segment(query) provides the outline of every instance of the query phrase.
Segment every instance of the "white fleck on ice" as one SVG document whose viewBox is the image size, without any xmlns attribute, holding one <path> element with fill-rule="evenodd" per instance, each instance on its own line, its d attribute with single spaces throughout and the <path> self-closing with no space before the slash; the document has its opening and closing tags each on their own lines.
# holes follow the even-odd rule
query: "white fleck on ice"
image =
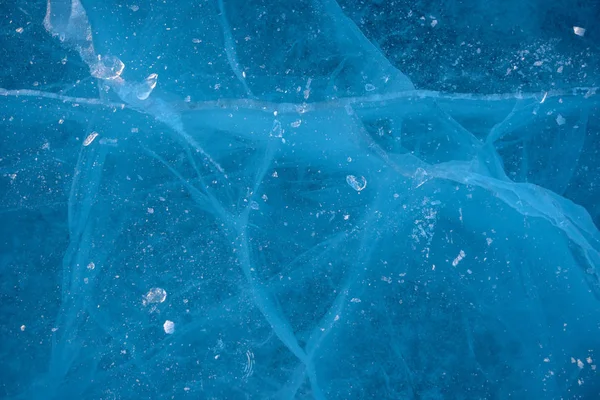
<svg viewBox="0 0 600 400">
<path fill-rule="evenodd" d="M 147 211 L 149 214 L 153 214 L 154 213 L 154 209 L 150 207 L 150 208 L 147 209 Z"/>
<path fill-rule="evenodd" d="M 438 22 L 435 18 L 432 22 L 431 20 L 431 27 L 435 27 L 437 24 Z"/>
<path fill-rule="evenodd" d="M 560 114 L 559 113 L 556 119 L 557 124 L 560 126 L 564 125 L 566 123 L 566 119 Z"/>
<path fill-rule="evenodd" d="M 94 262 L 90 262 L 87 266 L 87 269 L 91 270 L 95 269 L 95 264 Z"/>
<path fill-rule="evenodd" d="M 579 359 L 577 359 L 577 364 L 578 368 L 583 369 L 584 367 L 584 363 Z"/>
<path fill-rule="evenodd" d="M 377 88 L 372 84 L 369 83 L 365 85 L 365 90 L 368 92 L 373 91 Z"/>
<path fill-rule="evenodd" d="M 173 334 L 175 329 L 175 323 L 169 320 L 166 320 L 164 324 L 163 325 L 164 330 L 166 334 Z"/>
<path fill-rule="evenodd" d="M 541 66 L 543 65 L 543 61 L 537 60 L 539 61 L 535 61 L 533 65 L 537 67 Z"/>
<path fill-rule="evenodd" d="M 27 326 L 23 325 L 20 327 L 21 331 L 23 331 L 27 328 L 25 327 Z"/>
<path fill-rule="evenodd" d="M 353 175 L 347 175 L 346 180 L 347 183 L 355 190 L 359 192 L 366 188 L 367 184 L 367 183 L 366 179 L 362 176 L 361 177 L 357 177 Z"/>
<path fill-rule="evenodd" d="M 461 249 L 457 257 L 453 260 L 452 265 L 454 267 L 456 267 L 460 262 L 466 255 L 464 251 L 462 250 Z"/>
<path fill-rule="evenodd" d="M 585 35 L 586 29 L 581 27 L 575 26 L 573 26 L 573 30 L 574 34 L 575 34 L 582 37 Z"/>
<path fill-rule="evenodd" d="M 148 304 L 158 303 L 162 303 L 166 300 L 167 293 L 164 289 L 160 288 L 151 288 L 143 298 L 142 303 L 145 307 Z"/>
<path fill-rule="evenodd" d="M 83 143 L 83 146 L 87 147 L 88 146 L 95 140 L 98 135 L 98 133 L 94 131 L 87 136 Z"/>
<path fill-rule="evenodd" d="M 360 303 L 361 301 L 361 299 L 357 298 L 352 298 L 350 301 L 353 303 Z"/>
<path fill-rule="evenodd" d="M 16 29 L 16 30 L 17 33 L 21 33 L 25 30 L 21 27 L 20 27 Z"/>
</svg>

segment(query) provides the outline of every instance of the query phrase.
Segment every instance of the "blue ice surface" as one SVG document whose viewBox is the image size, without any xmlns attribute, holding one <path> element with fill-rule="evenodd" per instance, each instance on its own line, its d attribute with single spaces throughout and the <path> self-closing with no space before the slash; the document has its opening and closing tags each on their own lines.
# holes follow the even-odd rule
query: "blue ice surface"
<svg viewBox="0 0 600 400">
<path fill-rule="evenodd" d="M 519 0 L 489 1 L 278 0 L 136 1 L 105 0 L 13 0 L 0 2 L 0 399 L 600 399 L 600 125 L 600 5 L 594 1 Z"/>
</svg>

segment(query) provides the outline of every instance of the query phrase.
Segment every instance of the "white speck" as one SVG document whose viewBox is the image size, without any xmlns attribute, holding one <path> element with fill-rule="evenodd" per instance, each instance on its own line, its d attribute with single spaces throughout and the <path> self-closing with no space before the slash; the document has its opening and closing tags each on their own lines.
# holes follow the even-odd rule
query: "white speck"
<svg viewBox="0 0 600 400">
<path fill-rule="evenodd" d="M 277 178 L 278 178 L 278 174 L 276 170 L 274 173 L 273 171 L 272 177 Z"/>
<path fill-rule="evenodd" d="M 25 30 L 21 27 L 20 27 L 16 29 L 16 32 L 20 34 Z"/>
<path fill-rule="evenodd" d="M 129 7 L 133 12 L 137 12 L 139 10 L 139 6 L 135 5 L 133 5 Z"/>
<path fill-rule="evenodd" d="M 472 270 L 468 269 L 467 268 L 467 273 L 470 274 L 472 274 Z"/>
<path fill-rule="evenodd" d="M 166 320 L 164 324 L 163 325 L 164 330 L 166 334 L 173 334 L 175 329 L 175 323 L 169 320 Z"/>
<path fill-rule="evenodd" d="M 265 194 L 264 193 L 261 197 L 263 200 L 264 201 L 266 202 L 268 200 L 268 196 Z"/>
<path fill-rule="evenodd" d="M 214 356 L 214 359 L 217 360 L 220 358 L 220 355 L 218 354 Z"/>
<path fill-rule="evenodd" d="M 191 102 L 191 96 L 187 95 L 189 96 L 187 96 L 184 98 L 184 102 L 188 103 Z"/>
<path fill-rule="evenodd" d="M 293 122 L 289 125 L 294 128 L 298 128 L 301 124 L 302 122 L 301 120 L 297 120 Z"/>
<path fill-rule="evenodd" d="M 350 301 L 353 303 L 360 303 L 361 301 L 361 299 L 357 298 L 352 298 Z"/>
<path fill-rule="evenodd" d="M 435 19 L 431 22 L 430 26 L 431 24 L 431 27 L 435 27 L 438 23 L 439 22 Z"/>
<path fill-rule="evenodd" d="M 198 44 L 202 42 L 201 39 L 195 38 L 193 38 L 192 41 L 193 43 Z"/>
<path fill-rule="evenodd" d="M 365 86 L 365 90 L 368 92 L 373 91 L 377 88 L 374 85 L 370 84 L 366 84 Z"/>
<path fill-rule="evenodd" d="M 457 257 L 453 260 L 452 265 L 454 267 L 456 267 L 460 262 L 466 255 L 464 251 L 462 250 L 461 249 Z"/>
<path fill-rule="evenodd" d="M 575 34 L 582 37 L 585 35 L 586 29 L 581 27 L 575 26 L 573 26 L 573 30 L 574 34 Z"/>
<path fill-rule="evenodd" d="M 577 364 L 578 368 L 583 369 L 584 367 L 584 363 L 579 359 L 577 359 Z"/>
<path fill-rule="evenodd" d="M 563 66 L 559 66 L 557 70 L 557 73 L 562 73 L 564 68 Z"/>
<path fill-rule="evenodd" d="M 95 140 L 98 135 L 98 133 L 96 132 L 91 132 L 86 138 L 83 143 L 83 146 L 87 147 L 88 146 Z"/>
<path fill-rule="evenodd" d="M 557 124 L 560 126 L 564 125 L 566 123 L 566 119 L 560 114 L 559 114 L 556 119 Z"/>
<path fill-rule="evenodd" d="M 242 77 L 245 78 L 246 78 L 246 72 L 244 71 L 242 71 Z"/>
<path fill-rule="evenodd" d="M 259 208 L 259 204 L 255 201 L 250 201 L 249 206 L 250 208 L 254 210 L 258 210 Z"/>
<path fill-rule="evenodd" d="M 537 60 L 539 61 L 534 62 L 533 66 L 534 64 L 534 66 L 539 67 L 543 65 L 543 61 L 541 61 Z"/>
<path fill-rule="evenodd" d="M 549 92 L 545 92 L 543 97 L 541 101 L 540 100 L 540 104 L 543 104 L 546 100 L 548 93 Z"/>
<path fill-rule="evenodd" d="M 358 192 L 359 192 L 366 188 L 367 183 L 366 179 L 362 176 L 357 178 L 356 176 L 352 175 L 347 175 L 346 180 L 346 181 L 352 188 Z"/>
<path fill-rule="evenodd" d="M 53 332 L 59 331 L 58 330 L 59 328 L 54 327 L 50 330 Z"/>
<path fill-rule="evenodd" d="M 339 314 L 338 316 L 337 314 L 334 318 L 334 321 L 338 321 L 340 318 Z"/>
<path fill-rule="evenodd" d="M 27 328 L 25 327 L 27 326 L 23 325 L 20 327 L 21 331 L 23 331 Z"/>
<path fill-rule="evenodd" d="M 87 269 L 91 270 L 95 269 L 95 264 L 94 262 L 90 262 L 87 266 Z"/>
<path fill-rule="evenodd" d="M 589 365 L 590 364 L 593 362 L 592 358 L 588 356 L 586 359 L 586 361 Z"/>
<path fill-rule="evenodd" d="M 152 208 L 148 208 L 147 211 L 149 214 L 153 214 L 154 213 L 154 209 Z"/>
<path fill-rule="evenodd" d="M 350 215 L 347 214 L 343 216 L 344 221 L 345 220 L 349 220 L 350 216 Z"/>
<path fill-rule="evenodd" d="M 486 242 L 488 246 L 492 244 L 491 243 L 493 242 L 493 239 L 489 238 L 486 238 Z"/>
<path fill-rule="evenodd" d="M 162 303 L 166 300 L 167 293 L 164 289 L 160 288 L 151 288 L 143 298 L 142 303 L 145 307 L 147 304 L 158 303 Z"/>
</svg>

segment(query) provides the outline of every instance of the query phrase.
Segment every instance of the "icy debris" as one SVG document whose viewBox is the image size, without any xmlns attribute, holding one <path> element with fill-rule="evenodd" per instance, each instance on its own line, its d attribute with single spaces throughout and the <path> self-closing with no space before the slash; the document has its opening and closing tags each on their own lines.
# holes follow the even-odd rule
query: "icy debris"
<svg viewBox="0 0 600 400">
<path fill-rule="evenodd" d="M 581 27 L 575 26 L 573 26 L 573 28 L 574 34 L 575 34 L 582 37 L 585 35 L 586 29 Z"/>
<path fill-rule="evenodd" d="M 456 258 L 453 260 L 452 265 L 454 267 L 455 267 L 463 260 L 466 255 L 464 251 L 462 250 L 460 250 L 460 251 Z"/>
<path fill-rule="evenodd" d="M 90 270 L 94 270 L 95 268 L 95 264 L 94 262 L 90 262 L 87 266 L 87 269 Z"/>
<path fill-rule="evenodd" d="M 368 92 L 373 91 L 377 88 L 374 85 L 370 84 L 366 84 L 365 86 L 365 90 Z"/>
<path fill-rule="evenodd" d="M 96 138 L 98 135 L 98 133 L 96 132 L 91 132 L 86 138 L 83 143 L 83 146 L 86 147 L 90 145 Z"/>
<path fill-rule="evenodd" d="M 136 89 L 136 97 L 140 100 L 146 100 L 150 95 L 156 86 L 157 84 L 158 74 L 154 73 L 148 76 Z"/>
<path fill-rule="evenodd" d="M 346 181 L 352 188 L 358 192 L 359 192 L 366 188 L 367 183 L 366 179 L 362 176 L 361 177 L 357 177 L 353 175 L 347 175 L 346 180 Z"/>
<path fill-rule="evenodd" d="M 151 288 L 143 298 L 142 304 L 145 306 L 149 304 L 159 303 L 163 303 L 165 301 L 167 294 L 165 290 L 161 288 Z"/>
<path fill-rule="evenodd" d="M 22 325 L 20 328 L 21 331 L 25 331 L 26 327 L 25 325 Z"/>
<path fill-rule="evenodd" d="M 169 320 L 166 320 L 164 324 L 163 323 L 163 328 L 166 334 L 173 334 L 175 329 L 175 323 Z"/>
<path fill-rule="evenodd" d="M 560 126 L 564 125 L 566 123 L 566 119 L 560 114 L 559 114 L 556 119 L 557 124 Z"/>
<path fill-rule="evenodd" d="M 432 20 L 430 25 L 431 25 L 432 28 L 436 26 L 438 22 L 435 18 L 434 20 Z"/>
<path fill-rule="evenodd" d="M 107 80 L 114 80 L 120 77 L 125 67 L 124 63 L 118 58 L 113 56 L 98 56 L 98 61 L 91 65 L 90 66 L 90 74 L 94 77 L 98 79 Z"/>
</svg>

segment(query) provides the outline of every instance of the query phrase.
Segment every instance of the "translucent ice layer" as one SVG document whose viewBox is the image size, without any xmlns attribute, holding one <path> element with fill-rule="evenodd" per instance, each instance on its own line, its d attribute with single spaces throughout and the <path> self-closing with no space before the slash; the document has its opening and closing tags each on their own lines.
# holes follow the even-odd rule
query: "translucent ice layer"
<svg viewBox="0 0 600 400">
<path fill-rule="evenodd" d="M 2 5 L 12 24 L 0 27 L 7 47 L 0 74 L 0 253 L 2 333 L 0 397 L 11 399 L 142 399 L 146 398 L 267 399 L 491 399 L 594 398 L 600 395 L 600 231 L 600 98 L 597 69 L 588 66 L 599 57 L 595 30 L 583 19 L 556 30 L 564 42 L 588 46 L 579 83 L 540 79 L 534 91 L 514 66 L 491 90 L 475 90 L 476 66 L 440 64 L 436 80 L 413 66 L 439 56 L 411 51 L 407 42 L 419 28 L 427 41 L 439 29 L 450 46 L 448 9 L 430 4 L 417 5 L 327 0 L 269 1 L 143 2 L 52 0 Z M 491 62 L 482 38 L 464 45 L 487 66 Z M 472 34 L 463 23 L 457 20 L 455 35 L 462 40 Z M 462 67 L 474 82 L 449 81 Z M 545 49 L 541 67 L 563 54 Z M 573 68 L 576 53 L 553 67 Z M 530 42 L 520 57 L 536 53 Z M 585 35 L 574 34 L 573 27 L 584 25 Z M 533 22 L 522 29 L 541 29 Z"/>
</svg>

